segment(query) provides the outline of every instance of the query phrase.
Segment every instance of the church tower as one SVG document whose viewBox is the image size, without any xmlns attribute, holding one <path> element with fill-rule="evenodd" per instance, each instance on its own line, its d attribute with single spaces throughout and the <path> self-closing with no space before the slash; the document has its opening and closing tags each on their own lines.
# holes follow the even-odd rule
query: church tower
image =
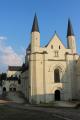
<svg viewBox="0 0 80 120">
<path fill-rule="evenodd" d="M 38 48 L 39 50 L 40 44 L 40 34 L 39 30 L 38 21 L 36 14 L 35 14 L 32 28 L 31 33 L 31 51 L 32 53 L 37 52 Z"/>
<path fill-rule="evenodd" d="M 75 37 L 72 26 L 70 19 L 68 21 L 67 36 L 67 43 L 68 49 L 71 49 L 72 53 L 76 53 L 76 46 Z"/>
</svg>

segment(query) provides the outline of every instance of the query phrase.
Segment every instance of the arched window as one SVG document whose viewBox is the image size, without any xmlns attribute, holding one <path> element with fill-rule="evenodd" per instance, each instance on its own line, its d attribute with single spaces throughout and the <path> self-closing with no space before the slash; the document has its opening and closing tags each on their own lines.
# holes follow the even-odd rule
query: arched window
<svg viewBox="0 0 80 120">
<path fill-rule="evenodd" d="M 60 82 L 60 78 L 59 69 L 55 69 L 54 72 L 54 80 L 56 83 Z"/>
</svg>

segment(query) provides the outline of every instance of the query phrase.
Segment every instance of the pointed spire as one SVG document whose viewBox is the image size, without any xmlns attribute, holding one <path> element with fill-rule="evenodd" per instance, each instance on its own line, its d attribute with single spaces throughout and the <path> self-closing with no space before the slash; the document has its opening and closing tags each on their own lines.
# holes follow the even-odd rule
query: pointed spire
<svg viewBox="0 0 80 120">
<path fill-rule="evenodd" d="M 67 33 L 67 37 L 70 36 L 74 36 L 74 34 L 72 26 L 70 19 L 68 19 L 68 24 Z"/>
<path fill-rule="evenodd" d="M 31 32 L 37 31 L 38 33 L 39 31 L 38 20 L 36 15 L 35 13 L 33 24 Z"/>
</svg>

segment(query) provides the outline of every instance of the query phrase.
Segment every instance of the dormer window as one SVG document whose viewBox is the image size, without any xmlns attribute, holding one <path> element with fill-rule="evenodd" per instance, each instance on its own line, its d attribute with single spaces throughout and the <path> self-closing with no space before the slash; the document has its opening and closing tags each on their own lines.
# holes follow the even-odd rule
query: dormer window
<svg viewBox="0 0 80 120">
<path fill-rule="evenodd" d="M 53 45 L 51 45 L 51 49 L 53 49 Z"/>
</svg>

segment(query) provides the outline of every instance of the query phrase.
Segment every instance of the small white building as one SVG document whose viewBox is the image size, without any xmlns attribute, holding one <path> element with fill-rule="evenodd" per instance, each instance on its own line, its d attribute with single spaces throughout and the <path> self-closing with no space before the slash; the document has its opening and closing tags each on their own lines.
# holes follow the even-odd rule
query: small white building
<svg viewBox="0 0 80 120">
<path fill-rule="evenodd" d="M 21 91 L 21 79 L 20 81 L 21 67 L 19 66 L 9 66 L 8 68 L 7 75 L 7 79 L 2 81 L 3 92 L 16 91 Z"/>
</svg>

